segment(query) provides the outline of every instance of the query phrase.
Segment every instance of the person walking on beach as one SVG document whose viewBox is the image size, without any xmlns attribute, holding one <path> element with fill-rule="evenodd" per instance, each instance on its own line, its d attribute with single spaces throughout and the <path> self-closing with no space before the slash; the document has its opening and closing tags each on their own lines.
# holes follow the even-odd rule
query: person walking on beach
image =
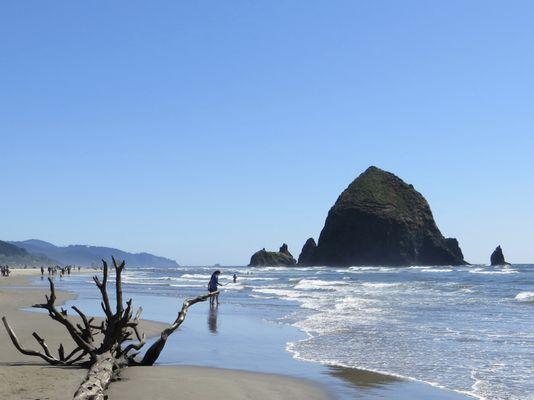
<svg viewBox="0 0 534 400">
<path fill-rule="evenodd" d="M 219 276 L 221 272 L 217 269 L 211 276 L 208 286 L 208 292 L 211 293 L 217 292 L 218 288 L 218 286 L 222 286 L 218 281 Z M 214 305 L 214 304 L 218 305 L 218 294 L 214 295 L 214 296 L 210 297 L 210 305 Z"/>
<path fill-rule="evenodd" d="M 42 277 L 44 274 L 44 270 L 43 266 L 40 267 L 41 275 Z"/>
</svg>

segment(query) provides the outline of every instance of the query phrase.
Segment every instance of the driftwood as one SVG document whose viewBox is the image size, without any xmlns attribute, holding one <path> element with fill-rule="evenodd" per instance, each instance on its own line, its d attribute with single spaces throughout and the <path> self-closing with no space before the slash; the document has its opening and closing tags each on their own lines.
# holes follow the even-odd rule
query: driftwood
<svg viewBox="0 0 534 400">
<path fill-rule="evenodd" d="M 65 327 L 76 346 L 68 355 L 60 344 L 57 357 L 52 354 L 44 339 L 36 332 L 32 334 L 42 351 L 24 348 L 20 343 L 14 331 L 9 324 L 5 316 L 2 317 L 3 324 L 13 344 L 21 354 L 39 357 L 50 364 L 63 366 L 82 365 L 89 369 L 86 377 L 74 395 L 74 400 L 102 400 L 106 398 L 105 391 L 112 380 L 116 378 L 121 368 L 129 366 L 144 365 L 153 365 L 157 360 L 169 337 L 184 321 L 190 306 L 206 300 L 219 292 L 203 295 L 185 301 L 174 323 L 162 331 L 158 340 L 154 342 L 139 361 L 135 358 L 146 343 L 145 334 L 139 331 L 139 322 L 142 311 L 141 306 L 133 315 L 132 298 L 123 303 L 122 282 L 122 272 L 125 266 L 125 261 L 119 264 L 112 258 L 115 274 L 115 307 L 112 308 L 107 289 L 109 270 L 107 263 L 103 260 L 103 273 L 102 280 L 96 275 L 93 279 L 101 294 L 102 299 L 101 306 L 106 317 L 100 324 L 96 324 L 94 318 L 90 318 L 74 305 L 71 310 L 81 319 L 79 323 L 67 316 L 67 311 L 63 309 L 58 310 L 55 304 L 56 298 L 54 282 L 49 277 L 50 294 L 46 296 L 46 303 L 32 305 L 33 307 L 47 310 L 50 317 Z"/>
</svg>

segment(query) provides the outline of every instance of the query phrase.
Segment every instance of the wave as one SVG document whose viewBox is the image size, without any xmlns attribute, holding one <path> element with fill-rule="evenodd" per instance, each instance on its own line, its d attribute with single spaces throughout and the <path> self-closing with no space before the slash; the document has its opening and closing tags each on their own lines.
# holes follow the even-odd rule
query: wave
<svg viewBox="0 0 534 400">
<path fill-rule="evenodd" d="M 248 286 L 237 283 L 230 283 L 224 286 L 225 291 L 226 290 L 243 290 Z"/>
<path fill-rule="evenodd" d="M 350 284 L 345 281 L 327 281 L 316 279 L 302 279 L 295 285 L 295 289 L 306 290 L 337 290 L 343 287 L 345 287 Z"/>
<path fill-rule="evenodd" d="M 344 270 L 336 270 L 336 272 L 345 272 L 357 274 L 368 273 L 383 273 L 398 272 L 402 271 L 402 268 L 390 267 L 373 267 L 363 266 L 360 266 L 356 267 L 349 267 L 348 269 Z"/>
<path fill-rule="evenodd" d="M 454 272 L 454 270 L 452 269 L 434 268 L 424 268 L 420 269 L 420 272 L 424 272 L 439 273 L 447 273 Z"/>
<path fill-rule="evenodd" d="M 508 274 L 514 274 L 519 273 L 519 271 L 514 269 L 507 268 L 498 270 L 489 270 L 482 268 L 474 268 L 476 269 L 471 269 L 470 268 L 469 273 L 480 274 L 497 275 Z"/>
<path fill-rule="evenodd" d="M 237 277 L 238 281 L 275 281 L 279 280 L 279 278 L 269 277 L 255 277 L 243 276 L 239 276 Z M 229 278 L 227 279 L 231 279 L 233 278 Z"/>
<path fill-rule="evenodd" d="M 255 268 L 259 271 L 284 271 L 291 270 L 291 268 L 287 267 L 283 267 L 279 266 L 281 267 L 257 267 Z"/>
<path fill-rule="evenodd" d="M 379 289 L 384 288 L 396 287 L 402 285 L 399 283 L 379 283 L 365 282 L 361 284 L 361 285 L 367 288 Z"/>
<path fill-rule="evenodd" d="M 255 288 L 251 291 L 258 293 L 276 296 L 282 300 L 298 302 L 301 308 L 304 308 L 319 311 L 332 304 L 332 296 L 325 292 L 302 291 L 285 288 Z"/>
<path fill-rule="evenodd" d="M 362 311 L 368 313 L 380 311 L 378 308 L 370 307 L 370 305 L 376 303 L 376 300 L 373 300 L 365 298 L 349 296 L 338 301 L 335 305 L 335 309 L 339 311 Z M 360 315 L 355 317 L 359 320 Z"/>
<path fill-rule="evenodd" d="M 377 270 L 381 268 L 379 267 L 369 267 L 361 266 L 359 267 L 349 267 L 348 269 L 352 271 L 364 271 Z"/>
<path fill-rule="evenodd" d="M 205 280 L 209 280 L 211 277 L 211 275 L 205 274 L 184 274 L 180 276 L 180 278 L 185 279 L 189 279 L 198 280 L 200 279 Z"/>
<path fill-rule="evenodd" d="M 292 354 L 293 358 L 303 361 L 310 362 L 317 362 L 323 365 L 341 367 L 351 369 L 362 370 L 376 373 L 382 375 L 393 377 L 405 380 L 427 384 L 434 387 L 469 396 L 481 400 L 486 400 L 486 398 L 472 391 L 455 389 L 452 389 L 439 383 L 431 381 L 419 379 L 411 376 L 395 373 L 385 370 L 373 368 L 368 368 L 367 366 L 359 365 L 352 365 L 339 360 L 333 359 L 321 360 L 313 357 L 305 356 L 298 351 L 296 347 L 300 343 L 309 340 L 309 338 L 298 342 L 288 342 L 286 345 L 286 351 Z"/>
<path fill-rule="evenodd" d="M 263 287 L 265 288 L 257 288 L 253 289 L 253 293 L 254 292 L 273 295 L 277 296 L 286 300 L 297 300 L 303 297 L 308 297 L 306 294 L 295 290 L 279 288 Z"/>
<path fill-rule="evenodd" d="M 170 284 L 165 282 L 153 282 L 142 280 L 133 280 L 123 279 L 123 283 L 125 284 L 138 285 L 144 285 L 163 286 L 170 286 Z"/>
<path fill-rule="evenodd" d="M 534 302 L 534 292 L 526 291 L 524 292 L 520 292 L 520 293 L 516 295 L 515 299 L 518 301 L 525 302 Z"/>
</svg>

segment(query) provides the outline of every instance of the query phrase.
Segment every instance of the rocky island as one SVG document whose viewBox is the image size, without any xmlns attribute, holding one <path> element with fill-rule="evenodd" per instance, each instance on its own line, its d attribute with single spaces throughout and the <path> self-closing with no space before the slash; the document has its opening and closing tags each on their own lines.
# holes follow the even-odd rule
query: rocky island
<svg viewBox="0 0 534 400">
<path fill-rule="evenodd" d="M 253 254 L 251 258 L 249 266 L 282 266 L 295 265 L 297 262 L 289 251 L 287 244 L 284 243 L 280 248 L 278 252 L 274 252 L 266 251 L 265 248 Z"/>
<path fill-rule="evenodd" d="M 501 246 L 499 245 L 493 252 L 490 257 L 490 260 L 491 266 L 497 266 L 510 265 L 510 263 L 506 262 L 502 250 Z"/>
<path fill-rule="evenodd" d="M 456 265 L 466 264 L 457 240 L 452 238 L 446 238 L 442 235 L 435 222 L 429 205 L 423 196 L 412 186 L 390 172 L 371 166 L 351 183 L 339 197 L 329 212 L 317 243 L 311 238 L 307 240 L 299 257 L 299 264 L 306 265 L 348 266 L 355 265 Z"/>
</svg>

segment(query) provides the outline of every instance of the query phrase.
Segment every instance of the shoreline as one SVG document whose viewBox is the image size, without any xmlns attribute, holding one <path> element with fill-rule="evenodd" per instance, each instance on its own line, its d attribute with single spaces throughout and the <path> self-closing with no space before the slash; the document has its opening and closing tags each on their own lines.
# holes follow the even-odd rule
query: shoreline
<svg viewBox="0 0 534 400">
<path fill-rule="evenodd" d="M 231 399 L 300 399 L 323 400 L 331 398 L 326 389 L 316 382 L 283 375 L 269 374 L 227 369 L 192 366 L 172 366 L 139 367 L 127 368 L 121 371 L 121 379 L 113 383 L 108 390 L 110 400 L 122 400 L 152 397 L 160 399 L 175 399 L 177 393 L 193 400 L 215 396 Z M 0 398 L 7 400 L 36 399 L 62 400 L 71 398 L 86 373 L 85 369 L 74 367 L 60 367 L 50 366 L 40 359 L 23 355 L 16 350 L 2 327 L 4 341 L 0 339 Z M 41 301 L 47 291 L 30 284 L 31 279 L 40 276 L 39 269 L 13 269 L 10 277 L 0 279 L 0 306 L 1 314 L 6 316 L 24 346 L 34 348 L 30 339 L 33 330 L 45 337 L 50 348 L 55 350 L 62 342 L 67 352 L 71 350 L 72 341 L 63 327 L 53 321 L 44 313 L 30 312 L 22 309 Z M 143 320 L 142 325 L 143 330 L 149 338 L 157 335 L 166 324 Z M 59 305 L 78 297 L 74 291 L 56 290 Z M 87 270 L 74 275 L 87 274 Z"/>
</svg>

